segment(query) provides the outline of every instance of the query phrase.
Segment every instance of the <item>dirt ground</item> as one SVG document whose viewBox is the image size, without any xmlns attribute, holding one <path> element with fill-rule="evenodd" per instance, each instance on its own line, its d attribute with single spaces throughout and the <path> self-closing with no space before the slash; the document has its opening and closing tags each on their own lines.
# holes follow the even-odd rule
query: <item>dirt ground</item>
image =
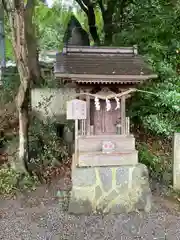
<svg viewBox="0 0 180 240">
<path fill-rule="evenodd" d="M 92 240 L 120 240 L 143 239 L 147 240 L 158 239 L 175 240 L 180 239 L 180 214 L 179 205 L 173 201 L 165 199 L 159 194 L 155 193 L 153 197 L 153 208 L 151 212 L 147 214 L 143 213 L 119 214 L 121 215 L 78 216 L 70 215 L 63 211 L 56 196 L 58 190 L 66 189 L 70 184 L 67 176 L 65 178 L 55 181 L 49 186 L 46 185 L 38 187 L 35 191 L 28 194 L 22 194 L 14 199 L 0 199 L 0 239 L 5 240 L 81 240 L 85 239 Z"/>
</svg>

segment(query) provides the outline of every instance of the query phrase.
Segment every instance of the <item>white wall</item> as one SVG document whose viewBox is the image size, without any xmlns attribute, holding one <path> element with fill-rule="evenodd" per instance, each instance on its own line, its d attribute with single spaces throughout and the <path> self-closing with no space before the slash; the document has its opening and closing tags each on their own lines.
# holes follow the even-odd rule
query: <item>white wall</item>
<svg viewBox="0 0 180 240">
<path fill-rule="evenodd" d="M 57 88 L 59 89 L 51 88 L 37 88 L 32 90 L 31 94 L 32 104 L 32 109 L 33 113 L 41 119 L 44 120 L 50 119 L 51 121 L 57 120 L 63 123 L 66 119 L 66 102 L 75 98 L 76 93 L 74 88 Z"/>
</svg>

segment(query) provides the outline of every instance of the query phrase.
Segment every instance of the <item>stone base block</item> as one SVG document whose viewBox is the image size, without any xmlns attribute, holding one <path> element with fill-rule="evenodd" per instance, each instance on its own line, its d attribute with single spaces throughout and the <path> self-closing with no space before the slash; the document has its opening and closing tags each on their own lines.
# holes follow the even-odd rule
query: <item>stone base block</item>
<svg viewBox="0 0 180 240">
<path fill-rule="evenodd" d="M 76 168 L 72 169 L 72 188 L 69 205 L 69 213 L 79 214 L 106 213 L 116 213 L 129 212 L 139 210 L 143 210 L 147 212 L 151 210 L 151 191 L 149 186 L 148 175 L 148 171 L 145 165 L 141 164 L 129 166 L 100 167 Z"/>
<path fill-rule="evenodd" d="M 102 151 L 102 142 L 105 141 L 112 141 L 115 145 L 116 152 L 117 151 L 121 151 L 122 149 L 129 150 L 134 150 L 135 148 L 135 139 L 133 135 L 117 135 L 119 134 L 106 135 L 102 134 L 104 135 L 100 135 L 78 136 L 77 143 L 77 147 L 79 152 L 97 152 Z"/>
<path fill-rule="evenodd" d="M 77 162 L 79 167 L 89 167 L 104 166 L 108 166 L 127 165 L 136 165 L 138 162 L 138 151 L 136 150 L 130 150 L 132 151 L 123 150 L 125 151 L 108 153 L 98 152 L 80 152 L 78 155 L 78 157 Z"/>
</svg>

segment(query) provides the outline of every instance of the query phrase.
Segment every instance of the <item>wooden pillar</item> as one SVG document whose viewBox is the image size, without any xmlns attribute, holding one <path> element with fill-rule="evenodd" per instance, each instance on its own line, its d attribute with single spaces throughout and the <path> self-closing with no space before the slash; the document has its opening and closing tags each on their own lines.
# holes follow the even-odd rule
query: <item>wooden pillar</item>
<svg viewBox="0 0 180 240">
<path fill-rule="evenodd" d="M 129 117 L 126 117 L 126 135 L 129 135 L 130 133 L 130 122 Z"/>
<path fill-rule="evenodd" d="M 83 120 L 81 120 L 79 121 L 80 131 L 80 135 L 84 135 L 84 131 Z M 84 100 L 82 95 L 80 95 L 79 98 L 80 100 Z"/>
<path fill-rule="evenodd" d="M 126 134 L 126 111 L 125 100 L 126 102 L 125 96 L 122 96 L 121 99 L 121 134 L 124 135 Z"/>
<path fill-rule="evenodd" d="M 87 109 L 87 119 L 86 123 L 87 121 L 86 127 L 87 131 L 87 135 L 90 135 L 90 96 L 88 95 L 86 95 L 86 99 Z"/>
<path fill-rule="evenodd" d="M 75 123 L 75 155 L 74 153 L 75 157 L 74 155 L 75 163 L 76 165 L 78 158 L 78 121 L 76 118 Z"/>
</svg>

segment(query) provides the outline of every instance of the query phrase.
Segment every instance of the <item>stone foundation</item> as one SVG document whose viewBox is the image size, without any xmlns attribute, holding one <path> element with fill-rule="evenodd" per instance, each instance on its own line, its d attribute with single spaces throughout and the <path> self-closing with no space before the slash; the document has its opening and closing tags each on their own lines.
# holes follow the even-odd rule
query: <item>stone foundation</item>
<svg viewBox="0 0 180 240">
<path fill-rule="evenodd" d="M 77 161 L 79 167 L 92 167 L 111 166 L 123 166 L 127 164 L 128 162 L 128 165 L 134 165 L 138 164 L 138 151 L 136 150 L 126 151 L 128 150 L 120 152 L 105 153 L 99 152 L 87 152 L 89 153 L 83 152 L 79 152 Z"/>
<path fill-rule="evenodd" d="M 173 149 L 173 186 L 174 190 L 180 190 L 180 133 L 176 133 L 174 134 Z"/>
<path fill-rule="evenodd" d="M 73 168 L 72 171 L 72 188 L 70 200 L 69 205 L 69 212 L 77 214 L 84 213 L 114 213 L 129 212 L 139 210 L 145 210 L 146 212 L 150 211 L 151 207 L 151 192 L 149 186 L 148 175 L 148 171 L 145 165 L 139 164 L 132 166 L 119 166 L 109 167 L 111 166 L 103 167 Z"/>
</svg>

